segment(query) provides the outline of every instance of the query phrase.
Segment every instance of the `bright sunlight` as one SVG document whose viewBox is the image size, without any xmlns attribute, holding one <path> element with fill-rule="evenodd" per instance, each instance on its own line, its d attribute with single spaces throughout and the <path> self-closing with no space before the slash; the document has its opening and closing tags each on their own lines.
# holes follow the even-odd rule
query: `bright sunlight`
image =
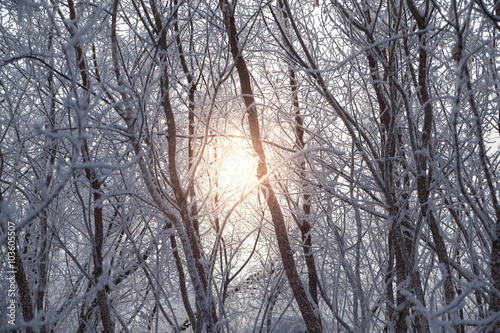
<svg viewBox="0 0 500 333">
<path fill-rule="evenodd" d="M 242 138 L 221 138 L 217 143 L 209 149 L 209 160 L 214 161 L 215 166 L 218 174 L 218 186 L 221 191 L 241 191 L 257 181 L 256 174 L 257 159 L 248 141 Z"/>
</svg>

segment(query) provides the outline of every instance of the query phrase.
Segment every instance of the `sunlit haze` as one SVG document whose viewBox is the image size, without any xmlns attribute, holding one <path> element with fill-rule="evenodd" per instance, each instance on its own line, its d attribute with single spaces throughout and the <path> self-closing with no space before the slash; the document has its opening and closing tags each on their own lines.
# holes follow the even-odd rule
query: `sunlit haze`
<svg viewBox="0 0 500 333">
<path fill-rule="evenodd" d="M 216 148 L 219 161 L 217 163 L 219 177 L 218 182 L 219 189 L 222 191 L 226 191 L 242 190 L 249 186 L 253 182 L 257 181 L 255 174 L 257 160 L 247 141 L 243 139 L 233 139 L 224 141 Z"/>
</svg>

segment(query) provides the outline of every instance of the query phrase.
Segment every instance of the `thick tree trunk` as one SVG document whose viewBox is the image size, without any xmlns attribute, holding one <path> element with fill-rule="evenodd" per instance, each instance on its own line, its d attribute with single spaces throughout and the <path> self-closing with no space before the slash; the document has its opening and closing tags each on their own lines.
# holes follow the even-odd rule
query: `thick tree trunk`
<svg viewBox="0 0 500 333">
<path fill-rule="evenodd" d="M 29 322 L 33 320 L 34 316 L 32 300 L 27 276 L 24 267 L 23 262 L 19 255 L 16 245 L 15 258 L 15 263 L 16 271 L 15 276 L 16 282 L 18 286 L 21 307 L 23 318 L 25 322 Z M 26 328 L 26 333 L 30 333 L 35 332 L 30 328 Z"/>
<path fill-rule="evenodd" d="M 310 298 L 303 285 L 297 270 L 292 251 L 283 214 L 277 197 L 268 178 L 263 180 L 261 186 L 263 194 L 266 198 L 267 205 L 270 211 L 285 272 L 294 295 L 308 330 L 311 333 L 322 332 L 322 328 L 321 321 L 317 307 Z M 234 17 L 234 9 L 230 3 L 226 0 L 220 0 L 220 6 L 224 17 L 224 21 L 229 40 L 230 49 L 240 79 L 241 91 L 247 110 L 250 134 L 252 145 L 259 158 L 257 170 L 257 176 L 261 181 L 267 173 L 266 157 L 261 139 L 258 114 L 251 86 L 251 81 L 246 64 L 239 45 Z"/>
<path fill-rule="evenodd" d="M 94 173 L 90 171 L 91 183 L 92 181 L 94 212 L 94 277 L 97 288 L 97 298 L 99 306 L 100 315 L 103 326 L 103 331 L 106 333 L 114 333 L 114 324 L 112 319 L 108 297 L 105 287 L 100 280 L 106 278 L 106 273 L 103 269 L 103 257 L 102 253 L 104 241 L 104 231 L 102 209 L 99 200 L 101 197 L 100 189 L 101 185 L 99 181 L 95 177 Z"/>
</svg>

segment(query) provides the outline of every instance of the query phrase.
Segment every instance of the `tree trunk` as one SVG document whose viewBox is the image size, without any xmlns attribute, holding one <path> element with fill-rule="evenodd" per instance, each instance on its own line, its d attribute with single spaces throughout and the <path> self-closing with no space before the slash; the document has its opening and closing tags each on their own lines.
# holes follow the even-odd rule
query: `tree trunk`
<svg viewBox="0 0 500 333">
<path fill-rule="evenodd" d="M 241 91 L 247 111 L 249 124 L 250 136 L 253 148 L 258 155 L 259 159 L 257 170 L 257 177 L 262 181 L 261 188 L 271 214 L 273 223 L 284 268 L 287 278 L 308 330 L 311 333 L 322 332 L 322 328 L 321 321 L 317 307 L 310 298 L 303 285 L 297 270 L 292 251 L 283 214 L 277 197 L 270 183 L 269 178 L 263 179 L 267 174 L 267 169 L 265 153 L 261 139 L 258 112 L 256 107 L 247 66 L 240 49 L 237 34 L 237 30 L 234 18 L 234 9 L 228 0 L 220 0 L 220 6 L 224 17 L 224 21 L 229 40 L 230 49 L 240 79 Z"/>
</svg>

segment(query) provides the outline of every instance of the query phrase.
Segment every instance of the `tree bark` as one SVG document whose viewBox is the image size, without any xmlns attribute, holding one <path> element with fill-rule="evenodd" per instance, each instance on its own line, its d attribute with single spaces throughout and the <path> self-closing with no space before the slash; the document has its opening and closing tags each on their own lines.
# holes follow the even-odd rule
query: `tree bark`
<svg viewBox="0 0 500 333">
<path fill-rule="evenodd" d="M 237 30 L 234 17 L 234 9 L 229 1 L 225 0 L 219 2 L 224 17 L 224 21 L 229 40 L 230 49 L 240 81 L 241 91 L 247 110 L 250 134 L 252 146 L 259 158 L 257 170 L 257 175 L 258 179 L 262 180 L 261 187 L 263 194 L 266 198 L 267 205 L 270 211 L 285 272 L 295 298 L 308 330 L 311 333 L 322 332 L 322 326 L 321 321 L 317 307 L 306 291 L 299 276 L 293 256 L 293 252 L 291 247 L 283 214 L 277 197 L 268 178 L 263 179 L 267 174 L 266 158 L 261 138 L 258 111 L 256 107 L 247 66 L 241 50 L 237 36 Z"/>
</svg>

